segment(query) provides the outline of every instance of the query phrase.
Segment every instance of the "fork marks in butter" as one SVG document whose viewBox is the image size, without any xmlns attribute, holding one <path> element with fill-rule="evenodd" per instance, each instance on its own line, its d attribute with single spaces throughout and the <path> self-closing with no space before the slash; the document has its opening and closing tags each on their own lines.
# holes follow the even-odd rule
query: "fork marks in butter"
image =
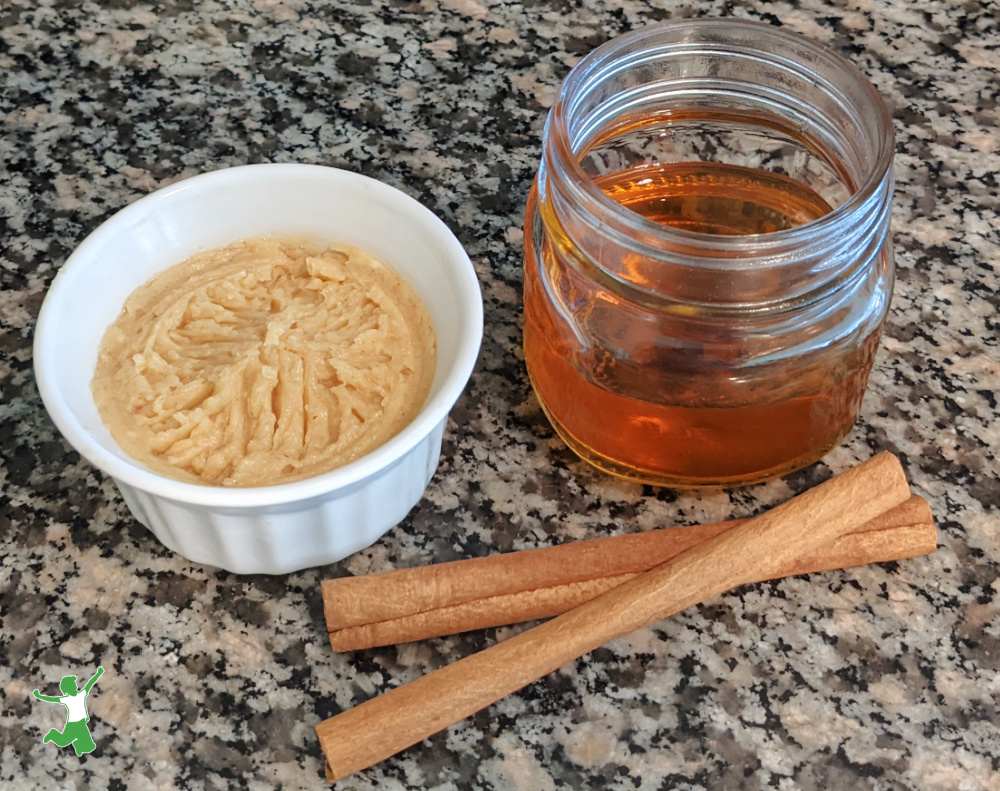
<svg viewBox="0 0 1000 791">
<path fill-rule="evenodd" d="M 436 346 L 431 319 L 416 293 L 386 265 L 360 249 L 337 245 L 321 251 L 292 240 L 253 239 L 196 255 L 160 274 L 128 297 L 122 314 L 103 337 L 92 388 L 101 417 L 113 437 L 128 453 L 160 474 L 185 481 L 224 486 L 257 486 L 288 482 L 320 474 L 355 460 L 392 438 L 416 416 L 428 393 L 435 368 Z"/>
</svg>

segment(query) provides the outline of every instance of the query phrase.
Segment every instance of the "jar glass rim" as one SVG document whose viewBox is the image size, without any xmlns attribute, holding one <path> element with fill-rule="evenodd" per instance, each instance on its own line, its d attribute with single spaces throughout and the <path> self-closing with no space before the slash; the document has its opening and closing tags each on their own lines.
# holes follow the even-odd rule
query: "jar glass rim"
<svg viewBox="0 0 1000 791">
<path fill-rule="evenodd" d="M 604 214 L 610 213 L 624 226 L 646 235 L 668 240 L 679 247 L 699 250 L 696 258 L 709 267 L 713 259 L 705 254 L 715 252 L 725 256 L 753 247 L 755 257 L 781 253 L 785 249 L 805 243 L 815 235 L 829 233 L 861 210 L 891 182 L 891 167 L 895 146 L 892 117 L 881 95 L 863 72 L 833 48 L 796 33 L 789 32 L 770 24 L 747 20 L 710 18 L 665 22 L 639 29 L 610 40 L 589 53 L 570 71 L 559 90 L 547 123 L 556 134 L 545 132 L 563 165 L 573 177 L 570 187 L 574 197 Z M 575 97 L 585 90 L 627 52 L 631 52 L 645 40 L 653 40 L 667 33 L 683 33 L 685 29 L 691 32 L 677 47 L 714 44 L 706 33 L 733 30 L 751 31 L 762 40 L 754 52 L 774 63 L 803 69 L 803 65 L 781 54 L 781 47 L 764 48 L 763 43 L 783 43 L 792 50 L 804 51 L 830 66 L 861 89 L 868 103 L 866 119 L 874 128 L 875 151 L 864 176 L 849 198 L 828 213 L 810 222 L 787 229 L 748 236 L 725 236 L 662 225 L 622 206 L 604 193 L 585 172 L 576 152 L 570 146 L 567 115 Z M 833 82 L 823 79 L 822 85 L 847 101 Z"/>
</svg>

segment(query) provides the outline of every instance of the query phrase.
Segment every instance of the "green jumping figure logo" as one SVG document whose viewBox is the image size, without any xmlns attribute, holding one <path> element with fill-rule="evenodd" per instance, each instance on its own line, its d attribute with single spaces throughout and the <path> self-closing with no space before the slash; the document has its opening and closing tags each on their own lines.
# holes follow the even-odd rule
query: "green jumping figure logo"
<svg viewBox="0 0 1000 791">
<path fill-rule="evenodd" d="M 55 697 L 42 695 L 36 688 L 33 693 L 36 698 L 43 701 L 60 703 L 67 708 L 67 723 L 62 732 L 55 728 L 51 729 L 43 738 L 43 743 L 52 742 L 61 748 L 73 744 L 77 756 L 92 752 L 96 747 L 88 727 L 89 716 L 86 705 L 86 699 L 91 689 L 103 672 L 103 667 L 99 667 L 94 675 L 85 685 L 82 690 L 77 690 L 77 676 L 66 676 L 61 679 L 59 686 L 64 695 Z"/>
</svg>

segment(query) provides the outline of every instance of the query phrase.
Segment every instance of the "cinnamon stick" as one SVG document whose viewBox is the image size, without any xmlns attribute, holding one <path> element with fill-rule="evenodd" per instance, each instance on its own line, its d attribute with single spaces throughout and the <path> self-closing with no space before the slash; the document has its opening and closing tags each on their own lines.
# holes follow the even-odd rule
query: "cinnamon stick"
<svg viewBox="0 0 1000 791">
<path fill-rule="evenodd" d="M 342 652 L 551 617 L 574 607 L 745 521 L 744 519 L 576 542 L 556 546 L 368 575 L 327 580 L 322 583 L 324 606 L 332 650 Z M 909 500 L 862 525 L 860 529 L 795 558 L 786 568 L 778 569 L 770 579 L 903 559 L 933 553 L 938 542 L 929 505 L 923 498 L 913 495 Z"/>
<path fill-rule="evenodd" d="M 551 620 L 379 696 L 320 723 L 316 729 L 327 763 L 327 779 L 337 780 L 380 761 L 487 706 L 608 641 L 764 575 L 773 575 L 803 554 L 858 529 L 865 522 L 905 501 L 910 495 L 899 461 L 885 452 L 771 510 L 737 526 Z"/>
</svg>

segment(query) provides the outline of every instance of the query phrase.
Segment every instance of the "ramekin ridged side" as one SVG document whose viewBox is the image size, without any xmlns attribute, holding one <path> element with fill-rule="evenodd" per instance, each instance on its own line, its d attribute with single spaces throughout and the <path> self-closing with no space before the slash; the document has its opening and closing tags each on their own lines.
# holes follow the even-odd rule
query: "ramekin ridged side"
<svg viewBox="0 0 1000 791">
<path fill-rule="evenodd" d="M 193 561 L 221 567 L 240 574 L 281 574 L 337 561 L 374 543 L 402 520 L 420 500 L 437 467 L 446 420 L 441 422 L 434 431 L 393 464 L 352 486 L 303 501 L 280 505 L 222 509 L 190 504 L 149 493 L 121 481 L 114 480 L 130 512 L 168 548 Z"/>
</svg>

